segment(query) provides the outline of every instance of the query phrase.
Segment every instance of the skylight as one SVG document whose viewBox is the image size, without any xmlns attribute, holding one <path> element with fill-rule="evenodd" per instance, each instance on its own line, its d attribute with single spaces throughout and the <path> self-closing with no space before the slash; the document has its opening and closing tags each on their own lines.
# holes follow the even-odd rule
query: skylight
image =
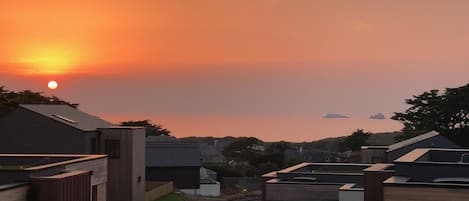
<svg viewBox="0 0 469 201">
<path fill-rule="evenodd" d="M 77 124 L 77 121 L 75 121 L 69 118 L 56 114 L 53 114 L 55 115 L 51 115 L 54 117 L 67 122 L 73 124 Z"/>
</svg>

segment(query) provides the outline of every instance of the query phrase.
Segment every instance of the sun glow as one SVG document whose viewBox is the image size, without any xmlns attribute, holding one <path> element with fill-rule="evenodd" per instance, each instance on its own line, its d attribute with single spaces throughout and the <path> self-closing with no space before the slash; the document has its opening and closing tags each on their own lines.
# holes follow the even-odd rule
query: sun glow
<svg viewBox="0 0 469 201">
<path fill-rule="evenodd" d="M 72 69 L 75 62 L 71 55 L 69 51 L 67 51 L 60 49 L 36 49 L 36 50 L 28 52 L 25 57 L 21 57 L 18 61 L 25 66 L 23 71 L 28 74 L 62 74 L 69 73 Z"/>
</svg>

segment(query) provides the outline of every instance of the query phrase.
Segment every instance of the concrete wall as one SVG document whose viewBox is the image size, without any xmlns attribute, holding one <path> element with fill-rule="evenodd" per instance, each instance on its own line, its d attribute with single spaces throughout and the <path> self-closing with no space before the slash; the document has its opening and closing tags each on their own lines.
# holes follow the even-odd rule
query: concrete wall
<svg viewBox="0 0 469 201">
<path fill-rule="evenodd" d="M 364 201 L 364 191 L 348 190 L 341 190 L 339 193 L 339 201 Z"/>
<path fill-rule="evenodd" d="M 193 195 L 203 196 L 208 197 L 217 197 L 221 195 L 220 188 L 220 183 L 215 183 L 217 184 L 200 184 L 200 187 L 197 189 L 181 189 L 180 191 L 186 194 Z"/>
<path fill-rule="evenodd" d="M 269 201 L 323 201 L 339 201 L 339 189 L 343 184 L 329 184 L 331 185 L 323 184 L 292 184 L 270 183 L 266 183 L 266 200 Z"/>
<path fill-rule="evenodd" d="M 435 188 L 429 187 L 421 187 L 399 186 L 384 186 L 384 201 L 465 201 L 469 200 L 469 188 L 449 188 L 439 187 Z"/>
<path fill-rule="evenodd" d="M 392 163 L 393 161 L 417 148 L 446 148 L 450 149 L 454 148 L 458 148 L 460 147 L 450 141 L 445 137 L 441 135 L 438 135 L 421 141 L 399 149 L 388 152 L 387 153 L 387 161 L 388 163 Z"/>
<path fill-rule="evenodd" d="M 27 201 L 27 198 L 29 187 L 28 185 L 21 185 L 23 186 L 14 187 L 6 189 L 0 189 L 0 200 L 3 201 Z"/>
<path fill-rule="evenodd" d="M 197 195 L 206 196 L 212 196 L 216 197 L 220 196 L 220 183 L 217 182 L 216 184 L 201 184 L 199 189 L 196 191 Z"/>
<path fill-rule="evenodd" d="M 101 146 L 103 152 L 105 149 L 105 140 L 119 140 L 120 144 L 120 158 L 108 158 L 108 186 L 107 191 L 109 201 L 140 201 L 144 200 L 145 188 L 145 132 L 144 128 L 110 128 L 106 129 L 100 129 L 101 135 Z"/>
<path fill-rule="evenodd" d="M 18 109 L 0 118 L 0 136 L 3 140 L 0 140 L 0 153 L 26 153 L 57 154 L 61 153 L 70 154 L 88 154 L 88 150 L 86 148 L 84 132 L 33 112 L 19 107 Z"/>
<path fill-rule="evenodd" d="M 172 182 L 168 182 L 161 184 L 161 182 L 146 182 L 148 187 L 147 188 L 154 186 L 152 187 L 154 188 L 148 189 L 145 193 L 145 201 L 153 201 L 157 199 L 174 191 L 173 183 Z"/>
</svg>

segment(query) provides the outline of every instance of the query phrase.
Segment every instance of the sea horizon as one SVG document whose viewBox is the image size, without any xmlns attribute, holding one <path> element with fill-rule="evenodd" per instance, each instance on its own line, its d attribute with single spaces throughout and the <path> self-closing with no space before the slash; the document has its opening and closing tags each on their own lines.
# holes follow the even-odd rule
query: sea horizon
<svg viewBox="0 0 469 201">
<path fill-rule="evenodd" d="M 365 131 L 375 133 L 400 131 L 403 125 L 397 121 L 389 119 L 371 119 L 367 117 L 361 116 L 346 118 L 324 118 L 321 116 L 291 116 L 287 117 L 269 116 L 235 116 L 181 115 L 125 115 L 107 114 L 103 113 L 98 116 L 102 118 L 116 124 L 123 121 L 150 119 L 152 123 L 161 125 L 172 132 L 172 135 L 178 138 L 191 137 L 225 137 L 229 136 L 236 137 L 255 137 L 265 141 L 309 142 L 332 137 L 346 136 L 358 129 L 364 129 Z"/>
</svg>

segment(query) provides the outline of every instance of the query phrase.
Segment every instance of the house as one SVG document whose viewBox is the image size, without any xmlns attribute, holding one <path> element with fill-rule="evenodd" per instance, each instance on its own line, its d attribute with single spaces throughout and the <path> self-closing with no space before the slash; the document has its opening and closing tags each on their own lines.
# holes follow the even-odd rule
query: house
<svg viewBox="0 0 469 201">
<path fill-rule="evenodd" d="M 361 163 L 391 163 L 398 158 L 408 153 L 417 148 L 446 148 L 451 149 L 460 148 L 460 147 L 445 137 L 434 131 L 432 131 L 391 145 L 387 146 L 362 146 L 361 151 Z"/>
<path fill-rule="evenodd" d="M 26 153 L 49 154 L 108 154 L 108 176 L 107 197 L 109 201 L 139 201 L 144 199 L 145 183 L 145 166 L 144 162 L 145 158 L 145 128 L 123 127 L 115 126 L 111 123 L 67 105 L 49 105 L 36 104 L 32 105 L 20 105 L 16 110 L 5 115 L 0 118 L 0 153 Z"/>
<path fill-rule="evenodd" d="M 363 170 L 371 166 L 370 164 L 335 163 L 302 163 L 297 165 L 278 171 L 263 175 L 264 182 L 262 188 L 263 193 L 262 198 L 265 201 L 304 201 L 308 200 L 323 201 L 339 200 L 341 189 L 349 189 L 354 191 L 358 190 L 359 194 L 358 196 L 363 196 Z"/>
<path fill-rule="evenodd" d="M 147 181 L 172 181 L 175 187 L 185 193 L 206 196 L 220 196 L 220 184 L 213 177 L 213 171 L 204 170 L 202 166 L 201 155 L 199 145 L 195 143 L 182 142 L 175 140 L 163 140 L 158 136 L 148 136 L 146 142 L 146 176 Z"/>
<path fill-rule="evenodd" d="M 72 201 L 76 200 L 83 201 L 107 201 L 106 191 L 107 181 L 107 160 L 106 155 L 74 155 L 14 154 L 0 154 L 0 200 L 5 201 L 26 201 L 30 200 L 41 201 Z"/>
<path fill-rule="evenodd" d="M 431 148 L 429 149 L 417 149 L 405 155 L 394 161 L 395 170 L 394 175 L 390 177 L 383 182 L 383 201 L 406 201 L 417 200 L 421 201 L 440 200 L 463 201 L 469 200 L 469 149 L 445 149 Z"/>
</svg>

